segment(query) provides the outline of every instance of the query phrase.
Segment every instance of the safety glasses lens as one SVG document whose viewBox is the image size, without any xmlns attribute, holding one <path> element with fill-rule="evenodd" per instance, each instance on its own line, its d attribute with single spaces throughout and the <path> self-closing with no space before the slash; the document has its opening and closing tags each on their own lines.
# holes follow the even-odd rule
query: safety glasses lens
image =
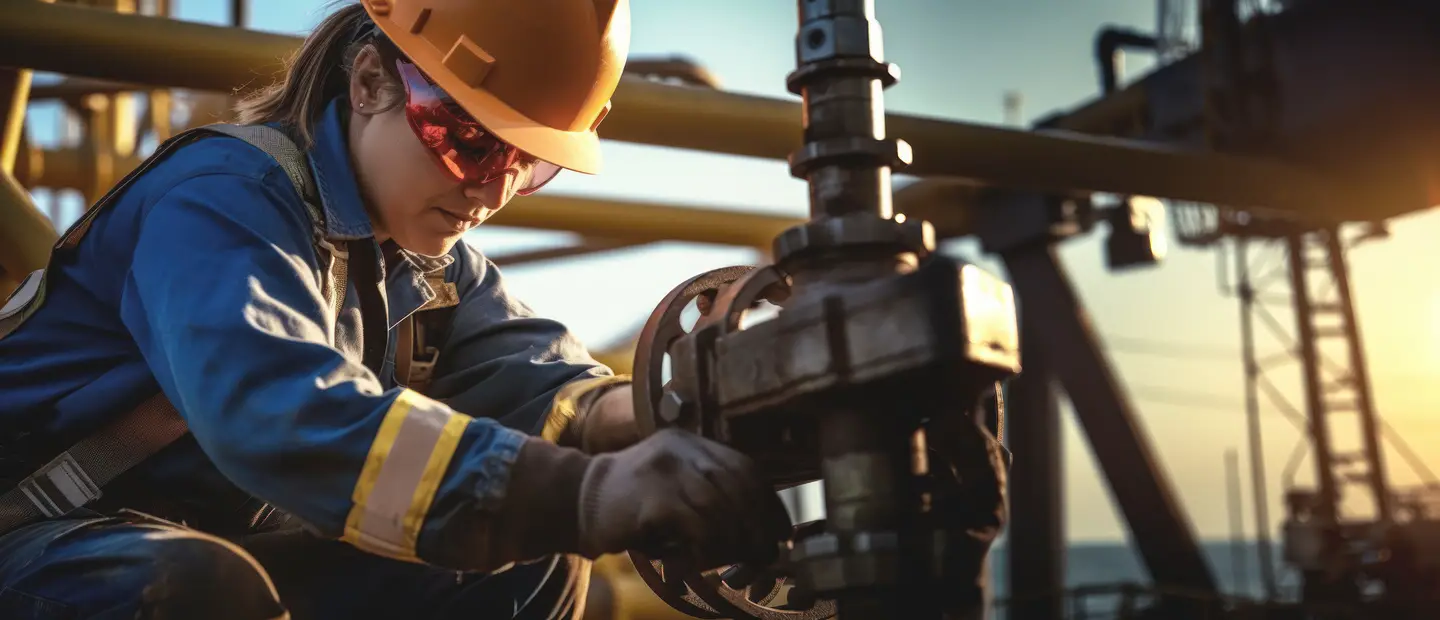
<svg viewBox="0 0 1440 620">
<path fill-rule="evenodd" d="M 412 63 L 397 59 L 396 65 L 407 92 L 405 111 L 407 120 L 419 139 L 436 157 L 440 167 L 458 181 L 470 183 L 489 183 L 511 175 L 517 195 L 528 195 L 537 191 L 559 173 L 560 167 L 533 157 L 490 135 L 487 130 L 436 85 L 431 82 Z"/>
</svg>

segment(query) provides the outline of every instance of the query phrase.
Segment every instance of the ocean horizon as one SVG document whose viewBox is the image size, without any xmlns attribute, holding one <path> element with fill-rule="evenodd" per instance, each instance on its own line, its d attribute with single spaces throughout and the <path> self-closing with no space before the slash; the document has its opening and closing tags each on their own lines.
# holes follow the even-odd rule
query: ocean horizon
<svg viewBox="0 0 1440 620">
<path fill-rule="evenodd" d="M 1152 583 L 1135 549 L 1127 541 L 1071 541 L 1066 550 L 1066 588 L 1127 583 L 1144 584 Z M 1264 590 L 1255 541 L 1234 542 L 1225 540 L 1204 540 L 1199 544 L 1224 594 L 1238 597 L 1263 598 Z M 991 572 L 996 598 L 1008 597 L 1008 547 L 1002 544 L 991 553 Z M 1279 543 L 1272 542 L 1272 558 L 1281 594 L 1292 591 L 1297 584 L 1293 571 L 1285 570 L 1281 562 Z"/>
</svg>

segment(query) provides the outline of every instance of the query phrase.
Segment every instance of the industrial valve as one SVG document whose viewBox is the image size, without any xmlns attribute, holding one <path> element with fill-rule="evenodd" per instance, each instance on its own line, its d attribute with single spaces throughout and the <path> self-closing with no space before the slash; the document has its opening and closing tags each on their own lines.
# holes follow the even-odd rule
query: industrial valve
<svg viewBox="0 0 1440 620">
<path fill-rule="evenodd" d="M 936 253 L 930 224 L 893 216 L 890 175 L 910 162 L 909 146 L 885 137 L 882 92 L 898 81 L 898 69 L 884 60 L 871 0 L 798 0 L 801 24 L 796 43 L 799 68 L 789 76 L 789 87 L 805 99 L 805 145 L 791 157 L 791 174 L 809 182 L 812 218 L 775 239 L 773 266 L 723 268 L 694 277 L 672 290 L 653 312 L 642 332 L 635 358 L 635 409 L 644 434 L 675 426 L 725 443 L 753 457 L 778 489 L 818 480 L 824 481 L 826 519 L 798 525 L 779 566 L 732 566 L 702 571 L 665 559 L 632 554 L 637 571 L 657 594 L 676 609 L 698 618 L 753 618 L 796 620 L 894 618 L 933 620 L 984 604 L 971 594 L 980 552 L 971 537 L 978 528 L 1001 526 L 1005 515 L 1001 450 L 980 419 L 998 382 L 1020 371 L 1014 298 L 1010 286 L 979 268 Z M 769 321 L 746 321 L 747 314 L 764 301 L 780 308 Z"/>
</svg>

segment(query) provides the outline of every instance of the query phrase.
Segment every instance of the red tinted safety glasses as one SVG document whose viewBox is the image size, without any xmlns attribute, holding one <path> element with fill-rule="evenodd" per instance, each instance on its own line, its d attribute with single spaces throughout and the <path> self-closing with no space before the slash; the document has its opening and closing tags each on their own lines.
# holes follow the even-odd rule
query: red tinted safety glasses
<svg viewBox="0 0 1440 620">
<path fill-rule="evenodd" d="M 400 58 L 396 63 L 407 93 L 405 112 L 407 120 L 421 142 L 431 150 L 442 170 L 458 181 L 477 184 L 490 183 L 511 174 L 517 195 L 528 195 L 537 191 L 556 176 L 562 168 L 551 163 L 540 160 L 494 137 L 444 91 L 434 84 L 416 67 Z"/>
</svg>

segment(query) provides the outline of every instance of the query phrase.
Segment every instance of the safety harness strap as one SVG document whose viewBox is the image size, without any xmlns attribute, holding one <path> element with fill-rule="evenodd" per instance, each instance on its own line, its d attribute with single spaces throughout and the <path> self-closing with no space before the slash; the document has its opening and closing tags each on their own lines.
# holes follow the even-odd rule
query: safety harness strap
<svg viewBox="0 0 1440 620">
<path fill-rule="evenodd" d="M 163 394 L 156 394 L 115 422 L 78 442 L 0 497 L 0 532 L 6 532 L 38 520 L 62 516 L 99 498 L 103 485 L 189 432 L 186 424 Z"/>
<path fill-rule="evenodd" d="M 0 534 L 38 520 L 60 516 L 100 498 L 104 485 L 189 432 L 185 421 L 162 392 L 148 399 L 127 414 L 69 448 L 0 497 Z M 321 290 L 336 315 L 343 303 L 348 273 L 346 255 L 324 240 L 323 212 L 318 205 L 318 197 L 304 154 L 283 132 L 263 125 L 218 125 L 196 128 L 173 137 L 92 207 L 62 238 L 55 248 L 56 253 L 73 248 L 87 231 L 96 214 L 109 205 L 127 186 L 180 145 L 207 133 L 218 133 L 238 138 L 269 154 L 282 166 L 306 204 L 317 234 L 317 251 L 328 270 Z M 28 299 L 11 299 L 6 308 L 16 320 L 0 332 L 1 338 L 37 309 L 43 300 L 44 274 L 36 273 L 21 287 L 34 286 Z"/>
<path fill-rule="evenodd" d="M 456 284 L 445 281 L 444 272 L 435 272 L 425 277 L 435 295 L 417 311 L 407 316 L 396 326 L 397 342 L 394 373 L 398 383 L 423 394 L 427 393 L 439 360 L 440 353 L 439 344 L 448 328 L 453 310 L 460 302 Z"/>
</svg>

